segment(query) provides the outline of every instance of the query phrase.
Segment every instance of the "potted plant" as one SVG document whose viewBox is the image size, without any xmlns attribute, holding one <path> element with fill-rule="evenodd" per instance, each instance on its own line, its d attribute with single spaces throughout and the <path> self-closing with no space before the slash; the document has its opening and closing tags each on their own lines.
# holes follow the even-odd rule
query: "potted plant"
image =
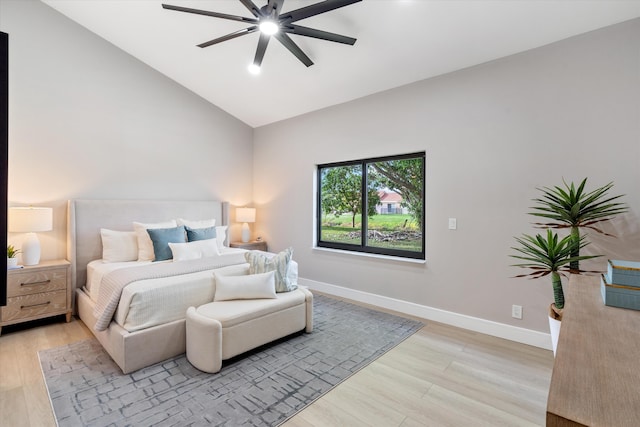
<svg viewBox="0 0 640 427">
<path fill-rule="evenodd" d="M 512 266 L 531 269 L 532 273 L 518 275 L 514 277 L 527 277 L 534 279 L 550 275 L 554 297 L 554 302 L 550 305 L 549 320 L 552 338 L 553 351 L 555 356 L 559 331 L 559 323 L 562 318 L 562 311 L 564 307 L 564 295 L 562 287 L 561 276 L 565 272 L 571 272 L 570 263 L 597 257 L 598 255 L 572 256 L 587 244 L 584 237 L 579 237 L 577 241 L 571 234 L 561 239 L 551 229 L 547 229 L 546 238 L 538 234 L 534 237 L 525 234 L 520 238 L 515 237 L 520 247 L 511 247 L 519 253 L 509 256 L 525 261 L 524 263 L 516 264 Z"/>
<path fill-rule="evenodd" d="M 7 267 L 9 268 L 13 268 L 17 266 L 17 254 L 21 251 L 17 249 L 12 245 L 8 245 L 7 248 Z"/>
<path fill-rule="evenodd" d="M 563 180 L 564 188 L 557 186 L 550 188 L 546 187 L 538 188 L 543 194 L 541 198 L 534 199 L 538 204 L 530 214 L 535 216 L 547 218 L 555 221 L 550 223 L 535 223 L 535 225 L 546 228 L 570 228 L 570 237 L 576 242 L 581 241 L 580 228 L 587 228 L 605 235 L 612 236 L 593 225 L 597 223 L 610 220 L 615 215 L 626 212 L 628 208 L 624 203 L 616 202 L 622 195 L 608 197 L 607 193 L 613 186 L 612 182 L 589 192 L 585 191 L 586 177 L 577 188 L 573 182 L 569 185 Z M 570 255 L 576 259 L 570 263 L 571 272 L 579 273 L 579 258 L 580 250 L 584 245 L 576 244 Z"/>
</svg>

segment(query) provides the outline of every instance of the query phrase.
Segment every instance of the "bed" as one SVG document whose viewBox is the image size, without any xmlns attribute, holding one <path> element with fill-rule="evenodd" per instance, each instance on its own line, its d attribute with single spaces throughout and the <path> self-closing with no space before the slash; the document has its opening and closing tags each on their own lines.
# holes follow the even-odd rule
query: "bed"
<svg viewBox="0 0 640 427">
<path fill-rule="evenodd" d="M 119 303 L 112 320 L 105 323 L 96 312 L 96 290 L 91 288 L 96 276 L 108 275 L 111 270 L 127 267 L 127 263 L 104 264 L 100 261 L 103 255 L 101 229 L 131 231 L 133 221 L 148 223 L 160 222 L 175 218 L 204 219 L 215 219 L 217 225 L 229 225 L 229 203 L 217 201 L 165 201 L 143 200 L 70 200 L 68 204 L 67 245 L 68 259 L 71 264 L 71 281 L 76 294 L 76 312 L 125 374 L 184 353 L 186 348 L 184 306 L 196 305 L 210 301 L 212 297 L 210 268 L 220 268 L 232 274 L 247 274 L 248 264 L 243 264 L 244 250 L 225 247 L 221 249 L 220 264 L 182 276 L 158 278 L 152 287 L 144 281 L 136 282 L 123 289 L 122 298 L 141 302 L 140 295 L 145 292 L 167 304 L 182 304 L 177 312 L 172 314 L 170 309 L 151 309 L 141 304 L 132 309 L 126 304 L 126 309 Z M 179 295 L 163 293 L 163 289 L 169 289 L 176 284 L 182 291 Z M 124 292 L 130 288 L 135 289 L 136 295 Z M 123 268 L 122 272 L 136 270 Z M 297 276 L 297 263 L 293 274 Z M 148 268 L 141 264 L 140 269 Z M 88 272 L 91 280 L 87 281 Z M 129 312 L 137 313 L 134 317 Z"/>
</svg>

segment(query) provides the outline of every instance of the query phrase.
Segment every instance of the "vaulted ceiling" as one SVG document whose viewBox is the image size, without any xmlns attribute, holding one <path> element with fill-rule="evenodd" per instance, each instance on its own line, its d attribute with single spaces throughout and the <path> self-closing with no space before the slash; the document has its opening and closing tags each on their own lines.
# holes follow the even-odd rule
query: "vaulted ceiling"
<svg viewBox="0 0 640 427">
<path fill-rule="evenodd" d="M 613 24 L 640 17 L 640 0 L 367 0 L 302 20 L 298 24 L 356 38 L 357 42 L 352 46 L 294 35 L 290 37 L 310 57 L 314 65 L 308 68 L 278 42 L 269 42 L 259 75 L 251 75 L 246 68 L 253 61 L 259 36 L 257 32 L 204 48 L 196 47 L 201 43 L 248 27 L 246 23 L 162 9 L 162 3 L 249 17 L 253 16 L 238 0 L 100 0 L 41 0 L 53 8 L 249 125 L 257 127 L 410 83 L 510 55 Z M 316 3 L 322 0 L 285 0 L 282 11 L 286 12 Z M 259 7 L 265 6 L 268 0 L 252 0 Z"/>
</svg>

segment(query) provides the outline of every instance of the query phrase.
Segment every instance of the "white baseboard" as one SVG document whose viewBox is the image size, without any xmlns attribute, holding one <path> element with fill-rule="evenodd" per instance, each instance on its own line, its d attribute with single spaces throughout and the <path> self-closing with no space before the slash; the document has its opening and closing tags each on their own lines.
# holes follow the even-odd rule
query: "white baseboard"
<svg viewBox="0 0 640 427">
<path fill-rule="evenodd" d="M 299 284 L 313 290 L 332 295 L 345 298 L 383 308 L 418 317 L 493 336 L 545 349 L 552 350 L 550 334 L 487 320 L 457 313 L 365 292 L 307 279 L 299 278 Z"/>
</svg>

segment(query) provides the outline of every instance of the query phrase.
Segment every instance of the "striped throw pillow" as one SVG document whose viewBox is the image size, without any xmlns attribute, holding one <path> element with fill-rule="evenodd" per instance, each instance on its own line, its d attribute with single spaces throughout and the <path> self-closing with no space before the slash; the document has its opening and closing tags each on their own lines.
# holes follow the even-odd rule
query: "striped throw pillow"
<svg viewBox="0 0 640 427">
<path fill-rule="evenodd" d="M 267 254 L 262 252 L 252 251 L 245 253 L 245 258 L 249 265 L 249 274 L 255 274 L 266 273 L 271 271 L 275 271 L 275 282 L 276 292 L 288 292 L 297 289 L 297 284 L 292 283 L 288 275 L 293 252 L 293 248 L 289 248 L 275 255 Z"/>
</svg>

